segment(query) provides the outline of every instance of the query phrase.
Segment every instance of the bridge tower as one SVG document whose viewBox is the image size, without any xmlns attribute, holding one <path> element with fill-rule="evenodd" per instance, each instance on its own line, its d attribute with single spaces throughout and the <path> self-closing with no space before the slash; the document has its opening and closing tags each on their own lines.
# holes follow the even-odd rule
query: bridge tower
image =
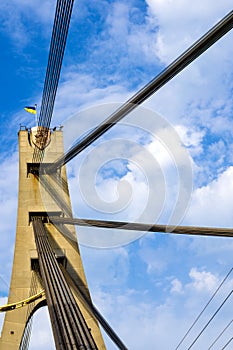
<svg viewBox="0 0 233 350">
<path fill-rule="evenodd" d="M 32 137 L 27 129 L 21 129 L 18 134 L 19 142 L 19 177 L 18 200 L 18 211 L 16 235 L 14 257 L 8 303 L 25 299 L 44 288 L 38 261 L 38 252 L 33 231 L 33 218 L 39 218 L 44 224 L 47 237 L 64 276 L 78 305 L 98 349 L 105 349 L 105 347 L 98 324 L 89 306 L 92 305 L 84 272 L 74 226 L 62 225 L 53 225 L 48 218 L 52 215 L 59 216 L 71 216 L 71 207 L 65 167 L 53 176 L 48 175 L 38 176 L 38 166 L 32 163 L 33 154 L 35 150 Z M 28 306 L 6 312 L 0 340 L 0 350 L 16 350 L 23 348 L 22 343 L 28 323 L 33 313 L 40 307 L 49 303 L 45 296 Z M 44 163 L 52 163 L 63 154 L 63 138 L 62 131 L 58 129 L 52 132 L 50 142 L 44 151 Z"/>
</svg>

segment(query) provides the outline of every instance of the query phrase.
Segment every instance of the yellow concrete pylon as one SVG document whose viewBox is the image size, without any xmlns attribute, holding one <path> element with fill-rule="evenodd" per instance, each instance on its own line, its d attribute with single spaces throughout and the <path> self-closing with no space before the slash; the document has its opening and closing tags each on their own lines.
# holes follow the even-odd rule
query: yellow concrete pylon
<svg viewBox="0 0 233 350">
<path fill-rule="evenodd" d="M 81 290 L 90 301 L 90 297 L 82 263 L 75 231 L 74 226 L 67 226 L 63 234 L 51 223 L 47 219 L 47 213 L 60 214 L 68 215 L 71 211 L 71 207 L 65 167 L 62 169 L 60 174 L 53 177 L 49 175 L 44 175 L 41 183 L 40 177 L 28 172 L 33 156 L 35 146 L 31 140 L 28 129 L 19 131 L 19 178 L 18 201 L 18 211 L 16 235 L 14 257 L 8 303 L 26 299 L 30 296 L 32 275 L 36 281 L 37 288 L 36 293 L 43 289 L 38 271 L 33 270 L 38 257 L 35 244 L 32 224 L 30 220 L 31 216 L 36 215 L 43 216 L 46 222 L 45 224 L 46 228 L 49 233 L 49 240 L 55 254 L 63 265 L 66 277 L 76 300 L 86 321 L 99 350 L 106 350 L 98 324 L 90 310 L 79 296 L 78 290 Z M 0 340 L 0 350 L 18 350 L 20 346 L 21 341 L 29 316 L 38 308 L 46 303 L 44 295 L 42 299 L 36 300 L 31 308 L 31 313 L 29 314 L 27 307 L 14 310 L 5 314 L 5 317 Z M 51 140 L 45 150 L 43 159 L 44 163 L 51 163 L 63 154 L 63 138 L 62 131 L 58 129 L 51 133 Z"/>
</svg>

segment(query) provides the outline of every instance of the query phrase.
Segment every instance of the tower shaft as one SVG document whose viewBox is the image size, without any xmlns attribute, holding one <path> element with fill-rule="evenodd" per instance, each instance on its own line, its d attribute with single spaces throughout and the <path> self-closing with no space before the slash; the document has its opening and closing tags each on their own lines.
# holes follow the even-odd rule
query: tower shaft
<svg viewBox="0 0 233 350">
<path fill-rule="evenodd" d="M 59 225 L 55 226 L 49 222 L 49 215 L 62 215 L 66 216 L 71 215 L 71 206 L 67 182 L 66 169 L 63 167 L 60 174 L 39 176 L 28 172 L 30 168 L 34 150 L 34 147 L 27 130 L 20 130 L 18 135 L 19 137 L 19 178 L 18 201 L 18 212 L 13 265 L 8 301 L 9 303 L 28 298 L 32 291 L 36 292 L 40 290 L 44 287 L 40 272 L 38 261 L 38 254 L 33 231 L 32 219 L 38 217 L 43 221 L 51 248 L 58 262 L 61 266 L 65 277 L 69 286 L 94 340 L 99 350 L 106 350 L 98 324 L 91 312 L 80 297 L 80 290 L 85 296 L 91 302 L 83 267 L 75 231 L 73 226 L 65 225 Z M 31 315 L 41 306 L 46 305 L 46 300 L 44 299 L 35 302 L 28 310 L 28 307 L 6 312 L 0 342 L 0 350 L 18 350 L 24 333 L 25 327 Z M 63 138 L 61 130 L 57 130 L 51 134 L 51 141 L 44 152 L 44 163 L 52 163 L 63 154 Z"/>
</svg>

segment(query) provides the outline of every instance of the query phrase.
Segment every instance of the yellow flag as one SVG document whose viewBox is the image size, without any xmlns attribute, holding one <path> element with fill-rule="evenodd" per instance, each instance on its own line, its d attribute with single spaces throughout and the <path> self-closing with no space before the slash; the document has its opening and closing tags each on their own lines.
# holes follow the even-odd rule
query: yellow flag
<svg viewBox="0 0 233 350">
<path fill-rule="evenodd" d="M 23 108 L 25 109 L 24 110 L 30 113 L 35 114 L 36 114 L 36 106 L 32 107 L 33 106 L 27 106 Z"/>
</svg>

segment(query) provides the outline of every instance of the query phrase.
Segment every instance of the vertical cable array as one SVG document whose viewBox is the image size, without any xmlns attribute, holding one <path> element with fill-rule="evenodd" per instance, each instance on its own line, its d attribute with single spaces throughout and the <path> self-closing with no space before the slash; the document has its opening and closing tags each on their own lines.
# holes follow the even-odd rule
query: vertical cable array
<svg viewBox="0 0 233 350">
<path fill-rule="evenodd" d="M 72 12 L 73 4 L 74 0 L 58 0 L 56 10 L 54 23 L 50 47 L 46 76 L 44 86 L 41 106 L 40 113 L 38 121 L 38 125 L 43 127 L 49 128 L 51 120 L 54 104 L 62 63 L 67 37 L 70 20 Z"/>
<path fill-rule="evenodd" d="M 41 106 L 40 112 L 38 120 L 38 135 L 42 133 L 42 142 L 46 142 L 51 121 L 55 100 L 61 69 L 64 54 L 68 32 L 71 17 L 73 6 L 74 0 L 57 0 L 55 16 L 53 28 L 49 54 L 47 67 L 46 74 L 43 91 Z M 40 163 L 43 158 L 43 151 L 36 148 L 33 155 L 33 163 Z"/>
<path fill-rule="evenodd" d="M 39 261 L 40 269 L 45 290 L 46 296 L 56 347 L 57 350 L 72 350 L 76 349 L 89 350 L 98 350 L 94 340 L 82 314 L 60 268 L 48 239 L 46 231 L 41 219 L 37 217 L 32 221 Z"/>
<path fill-rule="evenodd" d="M 32 329 L 33 317 L 31 314 L 35 304 L 35 301 L 28 306 L 27 314 L 26 319 L 27 317 L 27 322 L 22 339 L 20 345 L 19 350 L 28 350 L 30 341 L 31 333 Z M 35 271 L 32 271 L 32 274 L 31 283 L 29 296 L 32 296 L 36 294 L 37 290 L 37 279 Z"/>
</svg>

